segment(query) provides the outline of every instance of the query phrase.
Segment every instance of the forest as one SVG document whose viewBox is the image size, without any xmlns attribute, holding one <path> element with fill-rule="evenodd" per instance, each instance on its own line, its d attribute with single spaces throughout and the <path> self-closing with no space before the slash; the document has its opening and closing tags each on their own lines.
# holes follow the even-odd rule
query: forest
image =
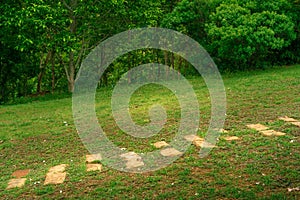
<svg viewBox="0 0 300 200">
<path fill-rule="evenodd" d="M 141 0 L 137 1 L 120 0 L 10 0 L 1 3 L 0 43 L 1 47 L 0 56 L 0 105 L 9 102 L 17 98 L 48 93 L 72 93 L 77 74 L 81 63 L 93 48 L 106 39 L 118 33 L 132 29 L 147 27 L 161 27 L 178 31 L 194 39 L 206 49 L 217 65 L 221 72 L 263 69 L 273 66 L 289 65 L 299 63 L 300 59 L 300 0 L 294 0 L 184 0 Z M 141 49 L 129 53 L 119 58 L 107 69 L 99 82 L 99 86 L 113 86 L 121 75 L 130 69 L 144 63 L 155 62 L 166 64 L 179 71 L 186 76 L 193 76 L 197 74 L 193 67 L 173 53 L 155 49 Z"/>
</svg>

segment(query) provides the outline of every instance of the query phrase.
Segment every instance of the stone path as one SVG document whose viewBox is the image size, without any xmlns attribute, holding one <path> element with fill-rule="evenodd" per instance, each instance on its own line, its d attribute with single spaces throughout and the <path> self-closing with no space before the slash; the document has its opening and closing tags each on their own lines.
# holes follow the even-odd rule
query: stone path
<svg viewBox="0 0 300 200">
<path fill-rule="evenodd" d="M 51 184 L 59 184 L 63 183 L 66 177 L 66 173 L 65 170 L 68 165 L 62 164 L 50 168 L 47 174 L 45 180 L 44 185 Z M 7 189 L 24 187 L 27 179 L 26 177 L 30 172 L 29 168 L 24 170 L 18 170 L 12 173 L 13 178 L 9 180 L 8 184 Z M 137 168 L 145 165 L 141 157 L 137 153 L 133 152 L 128 152 L 120 155 L 126 162 L 126 168 L 131 169 Z M 86 155 L 86 171 L 102 171 L 102 164 L 98 163 L 102 160 L 101 154 L 93 154 L 89 155 Z M 157 149 L 161 149 L 160 154 L 167 157 L 170 156 L 178 156 L 183 154 L 183 153 L 170 146 L 166 141 L 160 141 L 153 144 Z M 261 133 L 266 136 L 282 136 L 287 134 L 285 133 L 273 130 L 266 126 L 261 124 L 250 124 L 246 126 Z M 202 138 L 196 135 L 188 135 L 183 138 L 191 143 L 197 147 L 203 148 L 211 148 L 215 147 L 215 146 L 207 142 Z M 300 123 L 298 120 L 287 117 L 281 117 L 278 119 L 292 124 L 296 126 L 300 127 Z M 229 141 L 240 140 L 241 138 L 234 136 L 223 136 L 223 140 Z M 223 129 L 219 131 L 223 133 L 227 133 L 229 132 Z"/>
<path fill-rule="evenodd" d="M 264 135 L 267 136 L 283 136 L 287 134 L 282 132 L 281 132 L 269 129 L 270 128 L 261 124 L 250 124 L 246 126 L 249 128 L 254 129 L 258 131 Z"/>
</svg>

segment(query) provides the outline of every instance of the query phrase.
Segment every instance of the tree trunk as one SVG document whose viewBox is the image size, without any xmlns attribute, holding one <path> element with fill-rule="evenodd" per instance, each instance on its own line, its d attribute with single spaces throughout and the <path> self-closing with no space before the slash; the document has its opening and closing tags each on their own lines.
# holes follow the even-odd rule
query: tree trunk
<svg viewBox="0 0 300 200">
<path fill-rule="evenodd" d="M 182 63 L 183 61 L 181 56 L 179 56 L 178 59 L 179 59 L 178 64 L 178 79 L 180 79 L 180 70 L 182 67 Z"/>
<path fill-rule="evenodd" d="M 160 63 L 159 54 L 160 51 L 158 50 L 154 50 L 156 53 L 156 62 L 159 63 Z M 158 68 L 156 80 L 160 80 L 161 73 L 161 69 L 159 66 Z"/>
<path fill-rule="evenodd" d="M 127 79 L 129 85 L 131 82 L 131 72 L 130 74 L 131 65 L 133 64 L 132 57 L 131 53 L 129 51 L 128 56 L 128 64 Z M 132 32 L 128 31 L 128 41 L 131 41 L 131 33 Z M 133 69 L 133 66 L 132 67 Z"/>
<path fill-rule="evenodd" d="M 168 51 L 164 51 L 164 55 L 165 65 L 168 66 Z M 164 78 L 168 79 L 169 73 L 169 68 L 167 68 L 166 75 L 166 77 Z"/>
<path fill-rule="evenodd" d="M 70 93 L 71 91 L 71 94 L 74 90 L 74 86 L 75 80 L 74 82 L 75 72 L 74 58 L 74 54 L 72 50 L 69 55 L 69 69 L 68 73 L 69 71 L 68 82 L 68 89 Z"/>
<path fill-rule="evenodd" d="M 66 66 L 65 69 L 68 81 L 68 91 L 72 93 L 74 91 L 75 77 L 75 70 L 76 66 L 74 58 L 74 54 L 73 50 L 70 50 L 69 55 L 69 61 L 68 70 Z M 71 20 L 70 29 L 70 33 L 73 35 L 75 35 L 76 31 L 76 25 L 77 25 L 76 21 L 76 17 L 74 13 L 74 9 L 77 5 L 77 0 L 71 0 L 70 5 L 67 5 L 65 1 L 63 1 L 64 4 L 69 11 L 69 16 Z"/>
<path fill-rule="evenodd" d="M 41 93 L 41 91 L 42 79 L 45 72 L 45 69 L 47 65 L 52 54 L 52 51 L 49 51 L 47 54 L 45 61 L 43 61 L 44 58 L 42 57 L 44 57 L 43 53 L 40 61 L 40 71 L 38 75 L 37 93 Z"/>
<path fill-rule="evenodd" d="M 53 95 L 55 88 L 55 55 L 54 57 L 55 53 L 53 51 L 52 55 L 51 60 L 52 69 L 51 67 L 52 73 L 52 90 L 51 91 Z"/>
<path fill-rule="evenodd" d="M 174 55 L 174 54 L 175 53 L 171 52 L 171 66 L 174 71 L 175 69 L 175 65 L 174 58 L 175 60 Z M 175 78 L 176 77 L 171 77 L 171 79 Z M 172 74 L 173 74 L 173 73 L 172 72 Z"/>
</svg>

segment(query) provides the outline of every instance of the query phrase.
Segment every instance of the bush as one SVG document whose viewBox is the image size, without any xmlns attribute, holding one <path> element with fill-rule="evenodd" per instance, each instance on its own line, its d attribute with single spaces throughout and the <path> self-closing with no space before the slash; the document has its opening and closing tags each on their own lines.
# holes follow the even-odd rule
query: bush
<svg viewBox="0 0 300 200">
<path fill-rule="evenodd" d="M 280 0 L 281 4 L 271 5 L 270 0 L 258 5 L 256 1 L 239 1 L 239 3 L 230 3 L 222 4 L 216 8 L 216 12 L 210 16 L 210 23 L 206 24 L 206 29 L 210 43 L 210 48 L 209 50 L 214 57 L 218 58 L 216 61 L 220 60 L 218 65 L 231 70 L 240 70 L 252 68 L 260 68 L 264 66 L 273 64 L 273 59 L 271 55 L 275 54 L 287 47 L 296 39 L 296 34 L 294 30 L 295 25 L 291 17 L 287 16 L 284 12 L 278 13 L 278 9 L 282 7 L 286 7 L 288 2 Z"/>
</svg>

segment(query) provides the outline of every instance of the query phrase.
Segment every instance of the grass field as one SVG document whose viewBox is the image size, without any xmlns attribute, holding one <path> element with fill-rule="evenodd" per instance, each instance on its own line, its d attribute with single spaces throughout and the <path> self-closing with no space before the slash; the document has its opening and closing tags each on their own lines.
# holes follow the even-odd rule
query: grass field
<svg viewBox="0 0 300 200">
<path fill-rule="evenodd" d="M 263 71 L 242 72 L 224 75 L 223 79 L 225 84 L 227 96 L 227 116 L 224 128 L 230 132 L 222 134 L 216 146 L 207 157 L 200 159 L 198 155 L 199 149 L 192 145 L 182 157 L 167 167 L 151 173 L 137 174 L 120 172 L 104 166 L 102 172 L 86 172 L 85 155 L 89 153 L 82 144 L 75 127 L 72 117 L 72 98 L 54 99 L 50 100 L 37 98 L 28 103 L 15 105 L 0 106 L 0 199 L 157 199 L 300 199 L 300 191 L 288 191 L 288 188 L 300 187 L 300 128 L 291 124 L 279 120 L 278 117 L 287 116 L 300 120 L 300 65 L 276 68 Z M 149 123 L 148 108 L 155 103 L 161 103 L 167 109 L 168 119 L 166 124 L 160 133 L 148 139 L 138 139 L 125 134 L 118 128 L 112 117 L 110 102 L 112 90 L 107 88 L 98 90 L 96 98 L 96 109 L 99 122 L 110 139 L 117 145 L 130 151 L 145 152 L 154 150 L 153 143 L 161 140 L 170 141 L 178 128 L 180 117 L 180 109 L 174 94 L 165 88 L 155 85 L 148 85 L 135 92 L 131 100 L 130 111 L 137 125 Z M 208 91 L 202 79 L 194 77 L 189 79 L 197 95 L 200 107 L 201 118 L 198 134 L 203 137 L 207 129 L 210 117 L 210 103 Z M 67 178 L 63 184 L 55 185 L 43 185 L 47 171 L 51 167 L 63 163 L 68 164 L 67 170 Z M 24 187 L 6 190 L 7 184 L 13 172 L 19 169 L 31 169 Z M 245 126 L 252 123 L 261 123 L 275 130 L 288 133 L 284 136 L 276 137 L 268 137 Z M 241 137 L 238 141 L 226 141 L 221 137 L 229 135 Z"/>
</svg>

